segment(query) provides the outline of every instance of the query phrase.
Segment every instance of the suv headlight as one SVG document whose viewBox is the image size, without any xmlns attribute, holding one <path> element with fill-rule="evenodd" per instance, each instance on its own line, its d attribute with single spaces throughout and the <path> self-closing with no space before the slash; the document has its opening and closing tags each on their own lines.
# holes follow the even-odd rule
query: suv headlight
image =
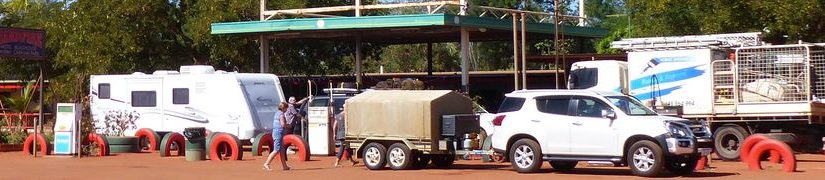
<svg viewBox="0 0 825 180">
<path fill-rule="evenodd" d="M 672 137 L 680 138 L 684 137 L 688 137 L 692 136 L 692 133 L 689 128 L 685 125 L 681 123 L 675 122 L 665 122 L 665 126 L 668 131 L 669 136 Z"/>
</svg>

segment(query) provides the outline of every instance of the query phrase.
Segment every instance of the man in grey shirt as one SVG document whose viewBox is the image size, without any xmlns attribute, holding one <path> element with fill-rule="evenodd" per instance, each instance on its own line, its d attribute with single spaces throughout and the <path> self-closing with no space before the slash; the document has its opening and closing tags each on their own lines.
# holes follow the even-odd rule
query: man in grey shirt
<svg viewBox="0 0 825 180">
<path fill-rule="evenodd" d="M 287 121 L 286 134 L 295 134 L 302 135 L 301 131 L 303 124 L 303 119 L 296 107 L 296 105 L 300 105 L 304 103 L 313 96 L 306 97 L 296 102 L 296 98 L 293 96 L 288 98 L 288 107 L 284 115 Z"/>
<path fill-rule="evenodd" d="M 341 157 L 344 155 L 344 151 L 348 151 L 349 148 L 345 142 L 346 114 L 346 105 L 342 108 L 340 113 L 335 115 L 335 120 L 333 124 L 334 139 L 336 140 L 336 144 L 341 144 L 336 154 L 336 160 L 334 166 L 336 167 L 340 167 L 340 163 L 339 163 L 342 158 L 348 158 L 353 166 L 358 163 L 352 158 L 352 154 L 348 153 L 347 157 Z"/>
</svg>

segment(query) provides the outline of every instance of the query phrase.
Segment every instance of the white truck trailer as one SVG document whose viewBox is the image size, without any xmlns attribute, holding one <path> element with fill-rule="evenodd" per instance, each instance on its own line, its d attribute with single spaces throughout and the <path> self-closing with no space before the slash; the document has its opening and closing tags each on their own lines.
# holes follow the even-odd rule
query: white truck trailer
<svg viewBox="0 0 825 180">
<path fill-rule="evenodd" d="M 277 105 L 284 100 L 279 80 L 276 75 L 268 74 L 238 73 L 233 72 L 217 71 L 211 66 L 196 65 L 198 66 L 182 66 L 179 71 L 157 71 L 151 74 L 136 73 L 123 75 L 94 75 L 90 77 L 91 114 L 98 128 L 105 128 L 104 122 L 108 116 L 112 118 L 119 115 L 132 115 L 137 117 L 135 121 L 136 128 L 125 131 L 125 135 L 133 135 L 137 129 L 148 128 L 159 133 L 166 132 L 181 132 L 188 127 L 204 127 L 208 130 L 215 132 L 222 132 L 235 135 L 241 140 L 248 140 L 255 137 L 257 133 L 267 132 L 273 128 L 272 124 Z"/>
<path fill-rule="evenodd" d="M 745 137 L 754 133 L 765 133 L 788 142 L 798 150 L 818 151 L 822 146 L 821 139 L 825 133 L 825 102 L 819 98 L 825 97 L 825 82 L 820 77 L 825 75 L 825 48 L 820 45 L 803 43 L 786 45 L 771 45 L 761 42 L 759 33 L 739 33 L 731 34 L 623 39 L 612 43 L 613 47 L 628 51 L 628 61 L 589 61 L 573 63 L 567 88 L 615 91 L 631 95 L 656 108 L 669 107 L 681 107 L 680 117 L 691 119 L 706 120 L 714 133 L 713 145 L 718 156 L 726 160 L 739 159 L 739 146 Z"/>
</svg>

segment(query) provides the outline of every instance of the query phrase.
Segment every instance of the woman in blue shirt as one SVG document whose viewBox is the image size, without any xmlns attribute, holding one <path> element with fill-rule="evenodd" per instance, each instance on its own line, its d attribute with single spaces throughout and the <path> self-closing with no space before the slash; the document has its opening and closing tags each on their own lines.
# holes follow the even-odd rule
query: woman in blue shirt
<svg viewBox="0 0 825 180">
<path fill-rule="evenodd" d="M 283 139 L 282 141 L 284 129 L 286 125 L 286 121 L 285 112 L 288 106 L 287 102 L 281 102 L 278 107 L 278 112 L 276 114 L 275 122 L 273 122 L 273 128 L 272 132 L 273 140 L 273 150 L 272 150 L 263 166 L 264 170 L 271 171 L 270 165 L 276 154 L 280 155 L 280 161 L 282 165 L 282 170 L 289 170 L 290 168 L 286 163 L 285 158 L 286 156 L 285 149 L 282 145 Z"/>
</svg>

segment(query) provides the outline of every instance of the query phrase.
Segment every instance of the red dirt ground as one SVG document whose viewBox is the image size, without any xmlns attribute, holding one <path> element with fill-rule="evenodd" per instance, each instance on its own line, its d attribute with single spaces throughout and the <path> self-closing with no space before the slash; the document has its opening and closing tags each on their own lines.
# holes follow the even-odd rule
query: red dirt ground
<svg viewBox="0 0 825 180">
<path fill-rule="evenodd" d="M 0 179 L 115 179 L 119 180 L 138 179 L 265 179 L 286 178 L 302 180 L 327 179 L 391 179 L 395 180 L 412 179 L 418 180 L 441 179 L 474 179 L 501 179 L 508 178 L 531 179 L 641 179 L 631 174 L 627 167 L 588 167 L 582 162 L 572 173 L 559 173 L 551 169 L 547 163 L 543 164 L 544 172 L 532 174 L 518 174 L 510 168 L 509 163 L 485 163 L 475 160 L 462 160 L 450 169 L 433 169 L 398 171 L 389 170 L 375 171 L 367 170 L 361 163 L 354 167 L 345 166 L 341 168 L 332 168 L 333 157 L 312 157 L 312 161 L 306 162 L 290 161 L 293 170 L 287 171 L 276 170 L 270 171 L 261 170 L 265 157 L 254 157 L 247 153 L 242 161 L 233 161 L 215 162 L 211 161 L 189 162 L 180 157 L 162 158 L 156 153 L 117 154 L 113 156 L 105 157 L 70 158 L 55 156 L 33 158 L 18 151 L 0 153 Z M 717 160 L 711 162 L 712 169 L 698 172 L 684 178 L 753 180 L 758 179 L 822 179 L 825 175 L 825 156 L 812 154 L 798 155 L 798 172 L 792 173 L 781 172 L 781 166 L 763 162 L 767 169 L 760 171 L 748 171 L 746 165 L 740 162 L 724 162 Z M 279 165 L 273 163 L 273 169 L 280 169 Z"/>
</svg>

